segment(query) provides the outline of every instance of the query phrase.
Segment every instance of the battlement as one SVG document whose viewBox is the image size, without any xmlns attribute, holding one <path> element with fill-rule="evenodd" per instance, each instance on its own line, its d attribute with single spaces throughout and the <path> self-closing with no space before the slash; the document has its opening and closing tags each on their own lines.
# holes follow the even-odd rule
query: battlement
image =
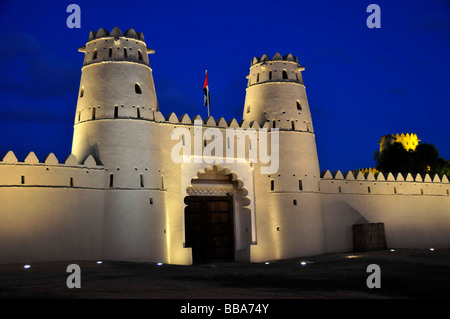
<svg viewBox="0 0 450 319">
<path fill-rule="evenodd" d="M 97 32 L 93 31 L 90 32 L 87 44 L 79 48 L 79 51 L 85 53 L 85 57 L 83 66 L 89 65 L 94 63 L 114 61 L 126 61 L 149 65 L 148 54 L 152 54 L 156 51 L 147 47 L 145 41 L 143 34 L 140 32 L 136 33 L 132 28 L 128 29 L 124 35 L 121 30 L 116 26 L 110 33 L 102 27 Z"/>
<path fill-rule="evenodd" d="M 61 164 L 53 153 L 48 154 L 41 163 L 34 152 L 30 152 L 26 157 L 23 162 L 19 162 L 15 154 L 11 150 L 0 160 L 0 187 L 60 187 L 82 188 L 103 189 L 105 184 L 104 177 L 105 167 L 97 165 L 93 157 L 89 156 L 80 163 L 75 156 L 71 153 Z"/>
<path fill-rule="evenodd" d="M 199 114 L 191 118 L 188 114 L 184 114 L 179 117 L 173 112 L 165 116 L 158 110 L 149 120 L 161 123 L 165 123 L 187 125 L 193 125 L 195 121 L 201 121 L 203 126 L 222 128 L 232 128 L 253 129 L 257 130 L 262 129 L 267 129 L 268 131 L 273 128 L 283 131 L 312 132 L 312 126 L 310 122 L 304 121 L 301 124 L 300 121 L 295 121 L 294 125 L 291 123 L 294 121 L 288 120 L 284 121 L 278 120 L 275 125 L 272 121 L 265 121 L 261 127 L 256 120 L 249 120 L 243 119 L 239 121 L 234 118 L 227 120 L 223 117 L 219 117 L 216 121 L 212 115 L 204 119 Z"/>
<path fill-rule="evenodd" d="M 123 37 L 135 39 L 145 42 L 145 40 L 144 36 L 142 32 L 135 32 L 134 28 L 129 28 L 123 35 L 122 31 L 117 27 L 114 27 L 110 34 L 106 29 L 102 28 L 99 28 L 98 32 L 94 31 L 91 31 L 89 35 L 88 42 L 92 41 L 96 39 L 104 38 L 108 37 L 112 37 L 116 38 Z"/>
<path fill-rule="evenodd" d="M 257 57 L 254 57 L 251 63 L 250 72 L 247 77 L 248 81 L 248 87 L 258 84 L 277 82 L 286 82 L 303 84 L 303 79 L 301 73 L 305 68 L 298 63 L 298 57 L 288 54 L 283 56 L 279 53 L 276 53 L 271 60 L 265 53 L 261 58 Z"/>
<path fill-rule="evenodd" d="M 284 61 L 293 62 L 298 64 L 298 57 L 294 56 L 290 53 L 283 56 L 281 56 L 281 54 L 277 52 L 270 60 L 269 56 L 267 54 L 263 54 L 260 58 L 255 56 L 251 62 L 252 66 L 259 63 L 271 62 L 280 61 L 280 62 Z"/>
<path fill-rule="evenodd" d="M 450 196 L 450 185 L 448 177 L 445 175 L 440 176 L 436 174 L 431 176 L 428 174 L 417 174 L 413 175 L 409 172 L 405 177 L 400 173 L 394 174 L 390 173 L 386 174 L 379 172 L 375 174 L 371 172 L 364 173 L 360 171 L 354 175 L 352 171 L 348 171 L 343 174 L 339 170 L 332 173 L 328 170 L 321 173 L 321 180 L 320 184 L 322 193 L 362 194 L 379 195 L 421 195 L 444 196 Z"/>
</svg>

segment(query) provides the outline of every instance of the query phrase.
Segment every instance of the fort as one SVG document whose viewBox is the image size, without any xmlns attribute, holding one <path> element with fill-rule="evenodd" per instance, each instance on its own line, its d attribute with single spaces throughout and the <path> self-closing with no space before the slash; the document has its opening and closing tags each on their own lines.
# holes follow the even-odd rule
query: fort
<svg viewBox="0 0 450 319">
<path fill-rule="evenodd" d="M 78 260 L 107 260 L 159 262 L 185 265 L 223 261 L 256 262 L 353 250 L 353 225 L 383 223 L 387 248 L 430 248 L 450 247 L 450 184 L 447 176 L 360 172 L 320 171 L 310 108 L 302 75 L 305 69 L 292 54 L 256 57 L 251 61 L 242 120 L 183 115 L 160 111 L 148 55 L 155 51 L 147 47 L 143 34 L 130 29 L 123 33 L 118 27 L 109 32 L 101 27 L 97 32 L 91 31 L 87 44 L 78 50 L 85 54 L 74 121 L 74 130 L 71 154 L 61 161 L 51 154 L 39 160 L 33 152 L 20 162 L 12 151 L 7 152 L 0 163 L 0 263 Z M 266 155 L 278 153 L 276 171 L 263 171 L 268 164 L 251 155 L 256 145 L 250 141 L 260 142 L 266 134 Z M 185 143 L 195 140 L 196 123 L 200 123 L 205 131 L 212 127 L 224 137 L 221 141 L 202 137 L 202 143 Z M 226 135 L 226 129 L 251 129 L 254 135 Z M 173 161 L 173 148 L 184 151 L 187 160 Z M 196 156 L 195 147 L 201 147 L 201 158 Z M 244 151 L 237 149 L 237 145 L 245 145 Z"/>
</svg>

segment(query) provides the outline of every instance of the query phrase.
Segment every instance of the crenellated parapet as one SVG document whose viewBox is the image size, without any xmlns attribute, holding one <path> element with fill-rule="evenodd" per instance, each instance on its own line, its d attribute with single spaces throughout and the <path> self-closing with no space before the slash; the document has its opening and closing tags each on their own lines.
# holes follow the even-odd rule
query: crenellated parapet
<svg viewBox="0 0 450 319">
<path fill-rule="evenodd" d="M 139 119 L 154 121 L 158 123 L 162 123 L 180 125 L 188 125 L 186 126 L 194 125 L 195 122 L 201 122 L 204 127 L 215 127 L 220 129 L 225 128 L 232 128 L 253 129 L 257 130 L 264 129 L 268 131 L 272 129 L 277 129 L 280 131 L 294 131 L 312 133 L 312 123 L 305 121 L 301 123 L 297 121 L 287 120 L 287 123 L 279 121 L 271 121 L 267 120 L 261 125 L 259 125 L 258 121 L 254 120 L 243 119 L 239 121 L 235 118 L 227 120 L 223 117 L 219 117 L 216 121 L 212 115 L 203 119 L 201 115 L 196 115 L 191 118 L 188 114 L 184 114 L 179 117 L 174 112 L 170 113 L 165 117 L 162 112 L 158 111 L 156 112 L 152 112 L 150 116 L 146 117 L 143 116 Z"/>
<path fill-rule="evenodd" d="M 374 174 L 371 172 L 364 173 L 359 170 L 356 175 L 351 171 L 347 171 L 343 175 L 341 171 L 336 171 L 332 173 L 328 170 L 321 172 L 320 189 L 322 193 L 350 194 L 373 195 L 418 195 L 441 196 L 449 196 L 450 188 L 449 178 L 445 175 L 413 174 L 409 173 L 405 176 L 400 173 L 394 174 L 390 173 L 384 174 L 380 172 Z"/>
<path fill-rule="evenodd" d="M 124 61 L 142 64 L 149 66 L 148 54 L 154 53 L 154 50 L 147 47 L 142 32 L 136 32 L 131 28 L 124 33 L 117 27 L 114 27 L 110 33 L 102 27 L 97 31 L 91 31 L 86 45 L 79 48 L 79 51 L 85 53 L 84 66 L 96 63 L 116 61 Z"/>
<path fill-rule="evenodd" d="M 289 82 L 303 84 L 303 79 L 301 73 L 305 68 L 299 65 L 298 57 L 291 54 L 283 55 L 282 57 L 280 53 L 276 53 L 271 59 L 265 54 L 260 58 L 255 56 L 251 62 L 250 74 L 247 76 L 248 82 L 248 88 L 249 86 L 271 82 Z"/>
<path fill-rule="evenodd" d="M 44 187 L 77 188 L 102 189 L 105 187 L 104 173 L 106 168 L 97 164 L 92 156 L 89 156 L 80 162 L 72 153 L 66 157 L 64 161 L 60 162 L 53 153 L 48 154 L 42 162 L 38 159 L 34 152 L 30 152 L 22 162 L 18 161 L 16 156 L 11 150 L 0 160 L 0 187 Z"/>
<path fill-rule="evenodd" d="M 220 129 L 227 128 L 232 128 L 253 129 L 257 130 L 263 128 L 269 129 L 273 127 L 268 123 L 261 128 L 256 121 L 252 121 L 242 120 L 238 121 L 234 118 L 227 120 L 223 117 L 221 117 L 216 120 L 213 116 L 209 116 L 203 119 L 201 115 L 196 115 L 191 118 L 188 114 L 184 114 L 179 117 L 173 112 L 166 116 L 165 116 L 159 111 L 154 113 L 154 121 L 159 123 L 163 123 L 179 125 L 185 125 L 190 126 L 200 122 L 202 126 L 209 127 L 215 127 Z"/>
</svg>

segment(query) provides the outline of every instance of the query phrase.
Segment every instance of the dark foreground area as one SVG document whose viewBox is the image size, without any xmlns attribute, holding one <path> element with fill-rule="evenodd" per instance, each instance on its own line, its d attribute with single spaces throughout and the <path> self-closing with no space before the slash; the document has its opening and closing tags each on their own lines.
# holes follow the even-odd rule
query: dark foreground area
<svg viewBox="0 0 450 319">
<path fill-rule="evenodd" d="M 360 253 L 332 254 L 255 264 L 230 263 L 188 266 L 160 265 L 153 263 L 116 262 L 103 261 L 99 265 L 96 261 L 36 263 L 30 263 L 30 268 L 26 269 L 23 264 L 0 265 L 0 298 L 5 299 L 153 299 L 181 299 L 185 300 L 202 299 L 255 299 L 349 299 L 450 299 L 450 249 L 436 249 L 434 250 L 410 250 L 380 251 Z M 71 273 L 66 271 L 69 264 L 79 264 L 81 272 L 81 288 L 68 288 L 66 282 Z M 380 266 L 380 278 L 381 288 L 368 288 L 366 281 L 373 272 L 367 272 L 367 267 L 372 264 Z"/>
</svg>

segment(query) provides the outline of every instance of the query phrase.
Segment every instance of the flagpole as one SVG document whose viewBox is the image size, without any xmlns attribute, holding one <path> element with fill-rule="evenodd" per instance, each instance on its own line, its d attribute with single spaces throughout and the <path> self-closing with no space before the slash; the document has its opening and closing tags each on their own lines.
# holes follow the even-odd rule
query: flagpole
<svg viewBox="0 0 450 319">
<path fill-rule="evenodd" d="M 209 91 L 209 87 L 208 88 L 207 99 L 207 103 L 208 117 L 210 116 L 210 107 L 209 103 L 210 105 Z M 205 71 L 206 73 L 207 76 L 207 70 Z M 207 84 L 209 85 L 209 83 Z"/>
<path fill-rule="evenodd" d="M 204 105 L 208 106 L 207 107 L 208 113 L 208 118 L 210 115 L 210 108 L 209 106 L 210 102 L 210 98 L 208 80 L 208 70 L 206 70 L 205 73 L 205 80 L 203 85 L 204 97 Z"/>
</svg>

